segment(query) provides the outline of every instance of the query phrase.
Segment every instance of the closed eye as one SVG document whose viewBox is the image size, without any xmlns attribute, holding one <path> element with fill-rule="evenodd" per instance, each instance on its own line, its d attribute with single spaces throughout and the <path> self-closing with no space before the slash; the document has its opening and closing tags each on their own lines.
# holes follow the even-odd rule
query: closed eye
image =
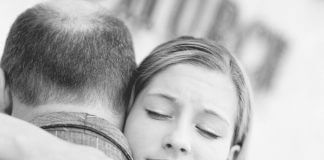
<svg viewBox="0 0 324 160">
<path fill-rule="evenodd" d="M 209 139 L 216 139 L 220 138 L 220 136 L 214 133 L 213 132 L 203 128 L 198 125 L 196 125 L 196 128 L 201 135 Z"/>
<path fill-rule="evenodd" d="M 173 118 L 172 117 L 172 116 L 156 112 L 157 111 L 148 110 L 150 109 L 145 109 L 149 117 L 151 117 L 152 119 L 161 120 L 165 120 Z"/>
</svg>

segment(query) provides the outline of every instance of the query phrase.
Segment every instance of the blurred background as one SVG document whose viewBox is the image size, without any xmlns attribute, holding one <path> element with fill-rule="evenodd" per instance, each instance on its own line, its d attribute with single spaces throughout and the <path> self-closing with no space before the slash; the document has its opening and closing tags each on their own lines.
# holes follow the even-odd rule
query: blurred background
<svg viewBox="0 0 324 160">
<path fill-rule="evenodd" d="M 99 2 L 114 14 L 123 19 L 130 28 L 133 35 L 137 61 L 140 62 L 156 45 L 181 35 L 189 35 L 208 38 L 223 44 L 240 59 L 250 78 L 255 96 L 254 113 L 249 151 L 247 155 L 249 160 L 279 160 L 292 159 L 297 160 L 324 159 L 324 46 L 324 0 L 318 0 L 186 0 L 92 0 Z M 0 1 L 0 44 L 1 56 L 9 29 L 18 14 L 42 0 L 12 0 L 10 1 Z"/>
</svg>

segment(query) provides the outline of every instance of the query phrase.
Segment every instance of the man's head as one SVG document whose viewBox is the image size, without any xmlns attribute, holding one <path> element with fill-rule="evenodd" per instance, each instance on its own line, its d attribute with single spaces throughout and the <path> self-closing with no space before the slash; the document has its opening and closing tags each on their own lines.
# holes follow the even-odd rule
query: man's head
<svg viewBox="0 0 324 160">
<path fill-rule="evenodd" d="M 64 0 L 39 4 L 23 12 L 16 20 L 12 26 L 7 39 L 1 63 L 1 67 L 4 71 L 6 81 L 13 98 L 15 98 L 21 103 L 33 108 L 41 105 L 54 103 L 67 104 L 100 104 L 103 106 L 110 106 L 120 114 L 124 113 L 126 100 L 125 98 L 127 85 L 131 75 L 136 66 L 131 36 L 126 26 L 118 19 L 109 15 L 105 10 L 87 1 L 68 1 Z"/>
</svg>

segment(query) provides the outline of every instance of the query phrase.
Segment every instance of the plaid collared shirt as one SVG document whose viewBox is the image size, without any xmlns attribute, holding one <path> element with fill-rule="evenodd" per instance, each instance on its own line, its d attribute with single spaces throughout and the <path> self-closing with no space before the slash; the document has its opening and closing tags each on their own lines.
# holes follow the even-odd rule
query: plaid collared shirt
<svg viewBox="0 0 324 160">
<path fill-rule="evenodd" d="M 91 146 L 103 151 L 106 155 L 114 160 L 132 160 L 130 149 L 126 139 L 120 130 L 107 121 L 101 118 L 86 113 L 66 112 L 55 112 L 41 115 L 34 118 L 34 119 L 30 122 L 42 128 L 60 138 L 67 141 L 78 144 Z"/>
</svg>

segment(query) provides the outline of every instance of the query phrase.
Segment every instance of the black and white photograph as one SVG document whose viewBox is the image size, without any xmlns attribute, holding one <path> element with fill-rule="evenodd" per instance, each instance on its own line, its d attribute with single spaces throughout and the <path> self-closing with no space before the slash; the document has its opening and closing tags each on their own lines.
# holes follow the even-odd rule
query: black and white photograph
<svg viewBox="0 0 324 160">
<path fill-rule="evenodd" d="M 324 0 L 318 0 L 153 0 L 2 0 L 0 6 L 0 160 L 260 160 L 296 160 L 323 159 L 324 127 Z"/>
</svg>

